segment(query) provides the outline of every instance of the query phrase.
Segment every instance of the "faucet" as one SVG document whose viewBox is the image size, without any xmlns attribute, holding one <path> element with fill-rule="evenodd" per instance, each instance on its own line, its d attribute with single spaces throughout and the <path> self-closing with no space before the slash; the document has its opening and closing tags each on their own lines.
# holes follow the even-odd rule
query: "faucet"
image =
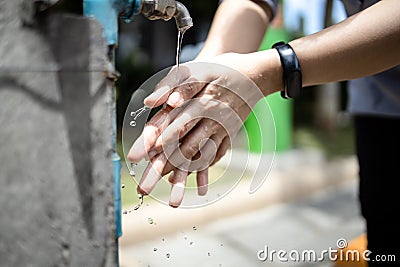
<svg viewBox="0 0 400 267">
<path fill-rule="evenodd" d="M 120 17 L 129 21 L 133 15 L 141 14 L 147 18 L 151 20 L 155 20 L 162 19 L 166 21 L 170 20 L 172 17 L 175 19 L 177 27 L 179 31 L 185 31 L 193 26 L 193 22 L 188 10 L 183 4 L 177 1 L 173 0 L 113 0 L 118 3 L 116 4 L 121 7 Z"/>
</svg>

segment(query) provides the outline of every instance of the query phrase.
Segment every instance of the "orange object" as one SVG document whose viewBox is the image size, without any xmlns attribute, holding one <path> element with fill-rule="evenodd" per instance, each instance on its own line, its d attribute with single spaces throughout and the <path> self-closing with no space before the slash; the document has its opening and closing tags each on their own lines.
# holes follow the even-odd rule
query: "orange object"
<svg viewBox="0 0 400 267">
<path fill-rule="evenodd" d="M 342 255 L 342 260 L 339 256 L 338 258 L 335 262 L 334 267 L 367 267 L 368 265 L 367 263 L 362 256 L 364 252 L 367 248 L 367 238 L 365 233 L 349 241 L 348 245 L 344 248 L 340 250 L 339 249 L 338 255 Z M 355 251 L 358 251 L 360 256 L 358 261 L 357 259 L 356 261 L 353 257 L 346 257 L 346 255 L 350 255 L 354 254 Z"/>
</svg>

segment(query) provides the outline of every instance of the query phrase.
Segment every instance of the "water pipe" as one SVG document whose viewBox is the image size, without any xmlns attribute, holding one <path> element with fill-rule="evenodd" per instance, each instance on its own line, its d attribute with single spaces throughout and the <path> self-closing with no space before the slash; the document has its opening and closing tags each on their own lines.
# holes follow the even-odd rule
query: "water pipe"
<svg viewBox="0 0 400 267">
<path fill-rule="evenodd" d="M 186 7 L 180 2 L 173 0 L 83 0 L 83 5 L 84 15 L 88 17 L 94 17 L 104 27 L 104 35 L 108 44 L 111 49 L 110 54 L 110 60 L 114 65 L 113 52 L 113 48 L 117 45 L 118 37 L 118 18 L 124 19 L 127 22 L 131 22 L 133 17 L 140 14 L 151 20 L 156 20 L 160 19 L 167 21 L 174 17 L 179 31 L 184 31 L 193 26 L 192 19 Z M 120 175 L 121 165 L 120 158 L 117 152 L 116 145 L 116 120 L 115 103 L 112 111 L 113 123 L 113 128 L 112 145 L 113 153 L 112 157 L 114 182 L 114 197 L 115 215 L 116 231 L 117 237 L 122 237 L 121 209 L 121 195 L 120 186 L 121 180 Z M 51 2 L 57 0 L 46 0 Z"/>
<path fill-rule="evenodd" d="M 118 29 L 118 18 L 124 19 L 127 22 L 132 22 L 133 17 L 140 14 L 151 20 L 157 20 L 161 19 L 167 21 L 174 17 L 179 31 L 184 31 L 193 26 L 193 21 L 187 8 L 180 2 L 173 0 L 84 0 L 84 14 L 87 16 L 94 17 L 104 26 L 105 36 L 110 46 L 111 45 L 117 45 Z"/>
</svg>

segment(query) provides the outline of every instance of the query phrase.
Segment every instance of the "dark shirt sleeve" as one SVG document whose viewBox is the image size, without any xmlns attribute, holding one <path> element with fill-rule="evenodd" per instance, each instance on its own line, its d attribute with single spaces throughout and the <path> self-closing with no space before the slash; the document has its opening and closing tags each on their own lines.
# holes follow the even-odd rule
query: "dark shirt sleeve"
<svg viewBox="0 0 400 267">
<path fill-rule="evenodd" d="M 270 8 L 272 12 L 272 18 L 271 16 L 270 20 L 274 20 L 273 19 L 276 15 L 278 9 L 279 1 L 280 0 L 252 0 L 253 2 L 260 3 L 266 3 Z"/>
</svg>

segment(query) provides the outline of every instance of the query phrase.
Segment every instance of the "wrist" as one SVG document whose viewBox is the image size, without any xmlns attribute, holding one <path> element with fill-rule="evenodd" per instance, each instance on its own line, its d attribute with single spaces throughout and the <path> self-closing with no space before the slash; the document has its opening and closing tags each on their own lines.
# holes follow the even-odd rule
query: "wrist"
<svg viewBox="0 0 400 267">
<path fill-rule="evenodd" d="M 269 49 L 263 51 L 252 53 L 253 54 L 255 70 L 251 78 L 255 82 L 262 92 L 265 97 L 273 93 L 284 90 L 284 84 L 281 78 L 283 75 L 283 70 L 282 66 L 278 52 L 274 49 Z"/>
</svg>

